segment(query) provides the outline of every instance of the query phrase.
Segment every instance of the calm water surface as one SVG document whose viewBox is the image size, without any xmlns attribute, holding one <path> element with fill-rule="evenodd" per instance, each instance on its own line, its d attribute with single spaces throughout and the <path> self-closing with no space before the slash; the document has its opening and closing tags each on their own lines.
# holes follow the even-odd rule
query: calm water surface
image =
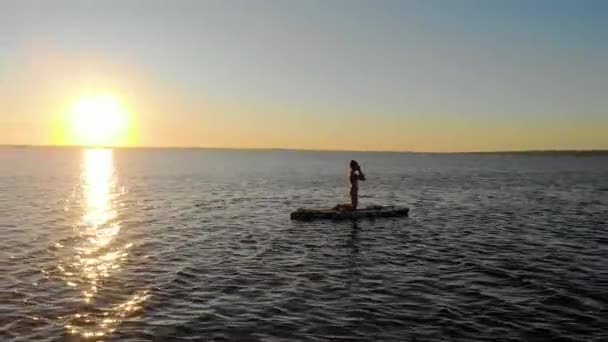
<svg viewBox="0 0 608 342">
<path fill-rule="evenodd" d="M 28 148 L 0 148 L 0 341 L 108 340 L 117 341 L 237 340 L 244 341 L 342 340 L 347 341 L 495 341 L 608 341 L 608 156 L 459 155 L 203 150 L 96 150 Z M 369 221 L 297 223 L 288 221 L 289 212 L 299 207 L 329 206 L 346 200 L 346 166 L 352 157 L 360 161 L 369 180 L 361 186 L 361 204 L 402 204 L 411 207 L 411 218 Z"/>
</svg>

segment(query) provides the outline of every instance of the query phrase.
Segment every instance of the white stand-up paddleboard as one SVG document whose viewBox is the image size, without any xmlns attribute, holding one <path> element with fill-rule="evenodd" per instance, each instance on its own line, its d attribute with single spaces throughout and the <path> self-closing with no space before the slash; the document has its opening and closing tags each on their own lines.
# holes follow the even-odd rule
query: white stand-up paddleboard
<svg viewBox="0 0 608 342">
<path fill-rule="evenodd" d="M 410 208 L 397 206 L 374 206 L 368 208 L 353 210 L 321 209 L 299 209 L 291 213 L 290 216 L 291 220 L 307 221 L 319 219 L 327 219 L 338 220 L 347 219 L 370 218 L 397 217 L 408 217 Z"/>
</svg>

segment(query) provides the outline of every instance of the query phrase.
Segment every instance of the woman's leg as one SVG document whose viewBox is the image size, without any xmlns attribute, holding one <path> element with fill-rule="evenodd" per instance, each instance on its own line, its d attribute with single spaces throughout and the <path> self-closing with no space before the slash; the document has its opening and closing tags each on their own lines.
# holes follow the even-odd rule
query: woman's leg
<svg viewBox="0 0 608 342">
<path fill-rule="evenodd" d="M 351 202 L 352 210 L 356 210 L 357 209 L 358 201 L 358 191 L 355 189 L 351 189 L 350 194 L 351 198 Z"/>
</svg>

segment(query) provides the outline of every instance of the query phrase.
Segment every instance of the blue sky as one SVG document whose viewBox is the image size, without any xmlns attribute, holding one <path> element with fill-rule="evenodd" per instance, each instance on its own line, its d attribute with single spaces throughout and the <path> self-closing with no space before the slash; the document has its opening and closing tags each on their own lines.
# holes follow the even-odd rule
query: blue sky
<svg viewBox="0 0 608 342">
<path fill-rule="evenodd" d="M 608 148 L 608 117 L 608 1 L 485 1 L 477 0 L 431 1 L 48 1 L 5 1 L 0 4 L 0 92 L 0 132 L 30 125 L 43 132 L 55 107 L 85 87 L 107 88 L 124 96 L 136 109 L 141 126 L 141 145 L 177 145 L 216 146 L 423 150 L 474 150 L 568 148 Z M 44 134 L 11 133 L 11 140 L 0 143 L 46 142 Z M 190 132 L 188 141 L 180 140 L 161 126 Z"/>
</svg>

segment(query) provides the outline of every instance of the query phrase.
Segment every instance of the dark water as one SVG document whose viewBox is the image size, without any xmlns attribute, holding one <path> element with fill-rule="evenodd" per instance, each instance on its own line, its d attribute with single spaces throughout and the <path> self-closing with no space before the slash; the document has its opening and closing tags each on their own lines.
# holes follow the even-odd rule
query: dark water
<svg viewBox="0 0 608 342">
<path fill-rule="evenodd" d="M 0 341 L 106 340 L 111 341 L 237 340 L 246 341 L 342 340 L 347 341 L 548 341 L 607 341 L 608 333 L 608 156 L 455 155 L 177 150 L 136 150 L 16 149 L 0 148 Z M 369 179 L 361 187 L 362 204 L 403 204 L 411 207 L 411 218 L 352 222 L 295 223 L 288 220 L 289 211 L 303 206 L 327 206 L 346 201 L 346 164 L 353 157 L 360 161 Z"/>
</svg>

